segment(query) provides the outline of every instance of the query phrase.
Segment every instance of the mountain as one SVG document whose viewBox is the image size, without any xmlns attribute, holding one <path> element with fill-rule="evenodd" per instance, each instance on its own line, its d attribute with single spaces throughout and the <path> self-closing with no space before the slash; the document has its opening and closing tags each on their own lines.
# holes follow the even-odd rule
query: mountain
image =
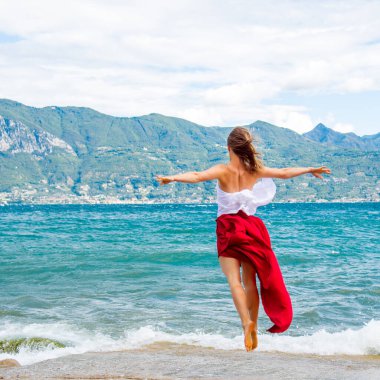
<svg viewBox="0 0 380 380">
<path fill-rule="evenodd" d="M 350 149 L 373 150 L 380 149 L 380 133 L 373 135 L 368 135 L 361 137 L 351 132 L 349 133 L 341 133 L 333 130 L 320 123 L 315 128 L 310 131 L 303 134 L 306 138 L 316 142 L 323 143 Z"/>
<path fill-rule="evenodd" d="M 214 164 L 228 161 L 226 139 L 232 128 L 216 127 L 206 127 L 180 118 L 154 113 L 136 117 L 115 117 L 82 107 L 62 107 L 54 106 L 39 108 L 31 107 L 4 98 L 0 102 L 0 202 L 50 203 L 109 202 L 215 202 L 215 181 L 210 181 L 194 184 L 176 183 L 161 187 L 154 177 L 158 174 L 168 174 L 204 169 Z M 379 200 L 379 150 L 370 148 L 376 147 L 378 136 L 362 136 L 367 148 L 357 145 L 343 147 L 336 135 L 326 143 L 321 135 L 332 136 L 331 130 L 325 131 L 320 125 L 304 135 L 259 120 L 246 126 L 254 133 L 255 143 L 266 165 L 271 167 L 327 165 L 333 172 L 322 181 L 309 174 L 284 181 L 276 178 L 277 190 L 276 201 L 314 201 Z"/>
<path fill-rule="evenodd" d="M 45 156 L 49 153 L 51 153 L 55 147 L 60 148 L 69 154 L 76 155 L 72 147 L 62 140 L 47 132 L 33 128 L 32 129 L 20 122 L 8 119 L 4 119 L 0 114 L 0 134 L 1 138 L 0 143 L 0 152 L 6 152 L 19 153 L 21 152 Z"/>
</svg>

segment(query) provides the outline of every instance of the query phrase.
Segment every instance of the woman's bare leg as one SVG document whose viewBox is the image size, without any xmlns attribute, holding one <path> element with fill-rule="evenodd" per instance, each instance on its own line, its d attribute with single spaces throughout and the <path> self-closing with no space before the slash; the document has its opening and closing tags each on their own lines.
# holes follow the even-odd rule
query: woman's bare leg
<svg viewBox="0 0 380 380">
<path fill-rule="evenodd" d="M 228 257 L 224 257 L 220 256 L 219 260 L 222 270 L 226 277 L 228 281 L 230 288 L 234 304 L 240 317 L 244 331 L 244 341 L 247 352 L 248 351 L 252 350 L 255 342 L 253 340 L 253 331 L 255 331 L 256 325 L 251 319 L 247 301 L 246 293 L 243 287 L 241 282 L 240 267 L 240 263 L 237 259 Z"/>
<path fill-rule="evenodd" d="M 255 328 L 252 333 L 253 349 L 257 347 L 258 343 L 257 332 L 258 317 L 259 305 L 259 296 L 256 284 L 256 272 L 252 264 L 247 262 L 242 262 L 242 274 L 245 291 L 246 292 L 247 304 L 249 311 L 251 319 L 255 323 Z"/>
<path fill-rule="evenodd" d="M 258 319 L 259 303 L 259 296 L 257 287 L 256 282 L 256 272 L 252 264 L 246 262 L 242 262 L 242 272 L 243 282 L 246 294 L 248 307 L 250 314 L 251 320 L 257 324 Z"/>
</svg>

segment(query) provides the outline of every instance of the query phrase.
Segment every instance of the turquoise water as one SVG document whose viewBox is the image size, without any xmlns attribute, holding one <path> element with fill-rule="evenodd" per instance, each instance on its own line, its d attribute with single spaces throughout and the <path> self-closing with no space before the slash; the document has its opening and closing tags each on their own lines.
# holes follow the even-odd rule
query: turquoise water
<svg viewBox="0 0 380 380">
<path fill-rule="evenodd" d="M 86 205 L 4 206 L 0 208 L 0 339 L 39 336 L 56 339 L 65 344 L 68 348 L 18 354 L 19 361 L 27 363 L 68 353 L 137 347 L 156 341 L 179 342 L 225 349 L 243 349 L 240 321 L 232 303 L 228 286 L 217 261 L 215 226 L 216 204 L 201 205 Z M 264 331 L 272 325 L 261 308 L 259 322 L 261 349 L 322 354 L 380 354 L 380 203 L 284 204 L 273 203 L 258 209 L 257 214 L 266 224 L 293 303 L 294 319 L 290 329 L 284 334 L 272 336 Z"/>
</svg>

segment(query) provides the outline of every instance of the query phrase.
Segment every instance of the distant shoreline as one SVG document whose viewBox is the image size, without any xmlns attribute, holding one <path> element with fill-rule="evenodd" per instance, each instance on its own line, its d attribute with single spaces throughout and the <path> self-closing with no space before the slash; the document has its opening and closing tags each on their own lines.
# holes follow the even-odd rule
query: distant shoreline
<svg viewBox="0 0 380 380">
<path fill-rule="evenodd" d="M 70 205 L 217 205 L 217 202 L 180 202 L 176 201 L 168 202 L 169 201 L 161 202 L 149 202 L 145 201 L 139 202 L 125 202 L 121 201 L 117 202 L 96 202 L 92 201 L 78 202 L 19 202 L 0 202 L 0 206 L 35 206 Z M 286 201 L 276 202 L 272 201 L 271 204 L 315 204 L 338 203 L 348 204 L 365 203 L 380 203 L 380 200 L 373 200 L 375 201 L 367 200 L 325 200 L 321 201 Z"/>
</svg>

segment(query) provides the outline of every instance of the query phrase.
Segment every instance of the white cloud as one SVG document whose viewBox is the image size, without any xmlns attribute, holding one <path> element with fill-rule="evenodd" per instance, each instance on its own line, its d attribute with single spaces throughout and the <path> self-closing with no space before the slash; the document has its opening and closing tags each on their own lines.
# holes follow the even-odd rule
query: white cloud
<svg viewBox="0 0 380 380">
<path fill-rule="evenodd" d="M 225 120 L 222 117 L 219 110 L 211 107 L 197 106 L 188 108 L 183 112 L 172 114 L 173 116 L 177 116 L 191 121 L 203 125 L 216 126 L 225 124 Z"/>
<path fill-rule="evenodd" d="M 348 78 L 344 81 L 343 80 L 341 84 L 338 88 L 342 91 L 340 92 L 360 92 L 367 91 L 376 90 L 378 87 L 374 79 L 375 78 L 371 78 L 365 77 L 364 73 L 360 76 L 359 76 Z"/>
<path fill-rule="evenodd" d="M 312 129 L 315 125 L 308 113 L 301 111 L 301 112 L 296 109 L 292 109 L 292 107 L 286 107 L 276 107 L 273 112 L 274 114 L 274 119 L 273 121 L 275 125 L 279 125 L 293 130 L 299 133 L 304 133 Z"/>
<path fill-rule="evenodd" d="M 266 121 L 271 123 L 275 125 L 291 129 L 299 133 L 303 133 L 309 131 L 315 126 L 315 122 L 311 118 L 306 108 L 297 106 L 270 105 L 272 106 L 265 106 L 256 109 L 256 114 L 258 115 L 258 119 Z"/>
<path fill-rule="evenodd" d="M 212 88 L 204 92 L 203 97 L 205 104 L 222 105 L 222 106 L 229 105 L 247 105 L 254 104 L 263 99 L 267 99 L 278 93 L 278 89 L 272 84 L 264 81 L 251 83 L 243 82 L 230 84 L 215 88 Z"/>
<path fill-rule="evenodd" d="M 333 125 L 332 129 L 338 132 L 345 133 L 352 132 L 354 131 L 354 127 L 352 124 L 346 123 L 337 123 Z"/>
<path fill-rule="evenodd" d="M 353 124 L 336 120 L 336 116 L 332 113 L 331 112 L 327 114 L 322 122 L 328 127 L 338 132 L 344 133 L 355 132 L 355 128 Z"/>
<path fill-rule="evenodd" d="M 314 122 L 305 106 L 277 105 L 276 97 L 287 92 L 308 96 L 313 94 L 359 92 L 369 90 L 380 90 L 380 33 L 377 17 L 380 11 L 380 2 L 364 1 L 330 2 L 228 0 L 221 2 L 216 0 L 200 1 L 193 0 L 75 1 L 0 1 L 0 32 L 23 37 L 19 42 L 0 44 L 0 97 L 8 97 L 34 106 L 59 105 L 88 106 L 110 114 L 132 116 L 156 112 L 186 118 L 204 125 L 236 125 L 245 124 L 261 119 L 302 132 L 310 130 Z"/>
</svg>

